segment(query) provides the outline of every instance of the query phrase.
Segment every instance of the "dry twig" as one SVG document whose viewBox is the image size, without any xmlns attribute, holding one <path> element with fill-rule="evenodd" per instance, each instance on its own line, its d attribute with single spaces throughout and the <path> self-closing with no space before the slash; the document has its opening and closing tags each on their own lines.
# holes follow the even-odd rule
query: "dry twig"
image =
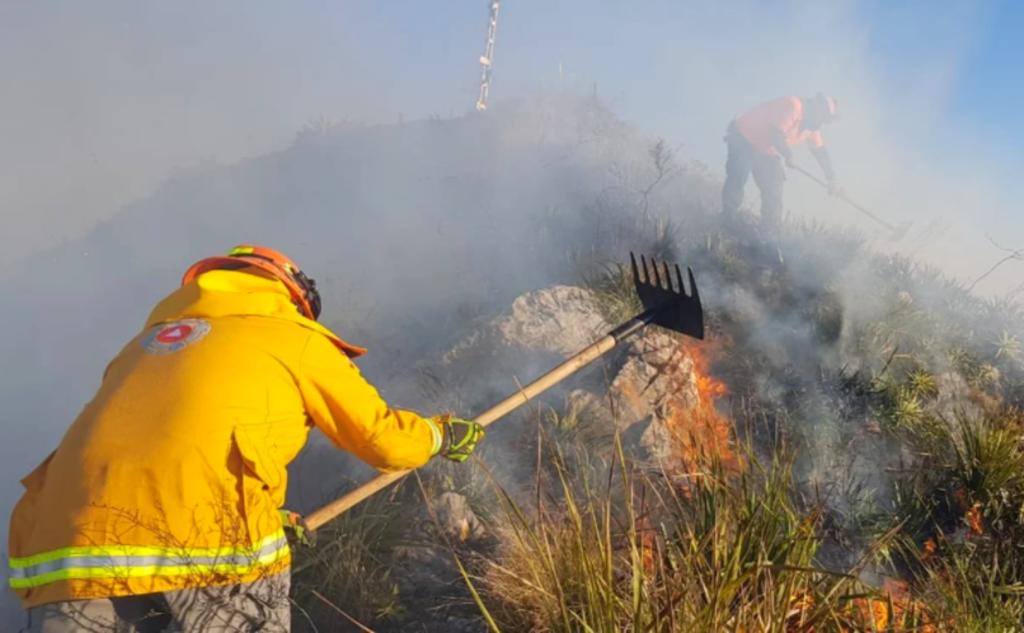
<svg viewBox="0 0 1024 633">
<path fill-rule="evenodd" d="M 998 249 L 1007 254 L 973 282 L 967 289 L 968 292 L 972 291 L 979 283 L 992 274 L 1004 264 L 1011 261 L 1024 261 L 1024 248 L 1015 249 L 1004 247 L 995 242 L 990 236 L 986 236 L 989 241 Z"/>
<path fill-rule="evenodd" d="M 365 633 L 375 633 L 375 632 L 358 621 L 332 602 L 315 590 L 311 590 L 311 594 L 337 613 L 342 616 Z"/>
</svg>

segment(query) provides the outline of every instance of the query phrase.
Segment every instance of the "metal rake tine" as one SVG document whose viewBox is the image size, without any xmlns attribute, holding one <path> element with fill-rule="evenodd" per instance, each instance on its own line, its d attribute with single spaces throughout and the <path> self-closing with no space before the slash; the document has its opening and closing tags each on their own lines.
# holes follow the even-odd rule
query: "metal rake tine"
<svg viewBox="0 0 1024 633">
<path fill-rule="evenodd" d="M 664 288 L 663 282 L 661 278 L 659 268 L 656 259 L 652 258 L 652 266 L 654 274 L 655 283 L 654 285 L 659 288 Z"/>
<path fill-rule="evenodd" d="M 687 289 L 684 284 L 683 279 L 679 265 L 675 264 L 674 266 L 676 274 L 676 278 L 679 288 L 679 293 L 687 297 Z M 691 288 L 693 287 L 691 284 Z"/>
<path fill-rule="evenodd" d="M 700 299 L 698 289 L 692 269 L 688 267 L 688 274 L 690 286 L 690 292 L 689 297 L 696 300 L 699 304 Z"/>
<path fill-rule="evenodd" d="M 672 279 L 670 273 L 669 264 L 663 260 L 662 264 L 664 277 L 665 277 L 666 286 L 666 290 L 675 292 L 673 288 Z"/>
<path fill-rule="evenodd" d="M 630 252 L 631 265 L 634 281 L 636 283 L 640 283 L 641 280 L 640 277 L 635 256 L 633 252 Z"/>
<path fill-rule="evenodd" d="M 642 253 L 641 256 L 641 265 L 643 270 L 644 276 L 643 283 L 650 286 L 650 274 L 646 258 Z"/>
</svg>

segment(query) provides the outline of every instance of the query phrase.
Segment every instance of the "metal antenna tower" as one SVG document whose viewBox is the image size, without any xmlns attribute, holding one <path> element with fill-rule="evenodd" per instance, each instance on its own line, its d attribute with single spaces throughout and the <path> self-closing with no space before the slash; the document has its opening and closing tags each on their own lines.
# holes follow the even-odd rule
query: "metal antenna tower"
<svg viewBox="0 0 1024 633">
<path fill-rule="evenodd" d="M 500 5 L 500 0 L 488 0 L 490 13 L 488 30 L 484 53 L 479 60 L 482 69 L 479 95 L 475 106 L 477 111 L 486 111 L 492 73 L 498 16 Z"/>
</svg>

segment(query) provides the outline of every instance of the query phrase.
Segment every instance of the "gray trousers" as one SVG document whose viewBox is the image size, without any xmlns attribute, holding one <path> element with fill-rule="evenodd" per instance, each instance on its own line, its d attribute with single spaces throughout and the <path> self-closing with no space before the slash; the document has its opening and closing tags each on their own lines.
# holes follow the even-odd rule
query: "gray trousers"
<svg viewBox="0 0 1024 633">
<path fill-rule="evenodd" d="M 290 605 L 289 600 L 290 574 L 286 573 L 258 580 L 250 584 L 195 588 L 155 594 L 52 603 L 29 609 L 26 633 L 207 633 L 251 632 L 270 633 L 288 633 L 290 629 Z"/>
<path fill-rule="evenodd" d="M 726 138 L 728 149 L 726 168 L 726 178 L 722 193 L 722 211 L 729 218 L 734 216 L 742 203 L 746 183 L 751 173 L 761 193 L 761 224 L 766 230 L 775 231 L 780 227 L 783 208 L 783 186 L 785 179 L 785 171 L 780 157 L 758 152 L 737 132 L 730 130 Z"/>
</svg>

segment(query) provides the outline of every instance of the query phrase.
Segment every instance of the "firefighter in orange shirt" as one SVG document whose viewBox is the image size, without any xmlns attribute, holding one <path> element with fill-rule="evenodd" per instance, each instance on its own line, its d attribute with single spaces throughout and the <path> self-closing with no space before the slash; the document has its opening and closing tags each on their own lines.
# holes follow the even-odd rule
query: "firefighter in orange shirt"
<svg viewBox="0 0 1024 633">
<path fill-rule="evenodd" d="M 727 219 L 734 218 L 742 201 L 748 176 L 752 174 L 761 194 L 761 225 L 770 232 L 778 231 L 781 223 L 783 203 L 782 198 L 785 175 L 784 166 L 795 166 L 792 147 L 806 142 L 825 175 L 831 194 L 839 191 L 832 165 L 821 131 L 823 125 L 835 121 L 839 115 L 836 98 L 819 93 L 813 97 L 802 98 L 793 96 L 783 97 L 760 104 L 732 121 L 725 137 L 728 147 L 725 182 L 722 194 L 722 209 Z"/>
</svg>

